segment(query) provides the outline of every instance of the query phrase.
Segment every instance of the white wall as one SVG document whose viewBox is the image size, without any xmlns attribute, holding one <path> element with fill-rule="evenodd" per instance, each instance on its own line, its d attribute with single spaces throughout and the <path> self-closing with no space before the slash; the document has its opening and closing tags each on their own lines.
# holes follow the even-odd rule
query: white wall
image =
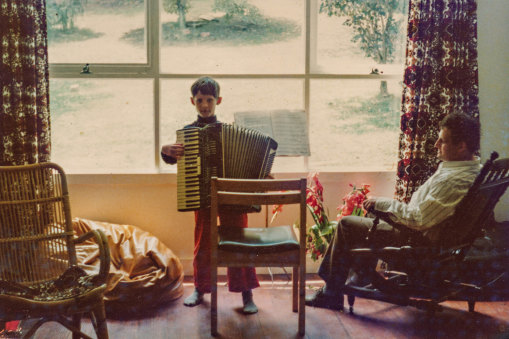
<svg viewBox="0 0 509 339">
<path fill-rule="evenodd" d="M 181 260 L 184 266 L 185 274 L 192 275 L 192 270 L 194 218 L 192 212 L 176 212 L 176 174 L 105 175 L 68 175 L 69 188 L 71 200 L 71 211 L 73 216 L 114 223 L 135 225 L 155 235 L 173 251 Z M 324 199 L 332 219 L 336 217 L 336 207 L 341 203 L 341 199 L 350 189 L 350 183 L 359 185 L 365 183 L 371 184 L 373 189 L 373 195 L 393 195 L 396 176 L 391 172 L 369 172 L 365 173 L 320 173 L 320 179 L 324 187 Z M 284 208 L 283 213 L 279 216 L 274 224 L 292 224 L 298 219 L 298 211 L 294 208 Z M 265 212 L 257 214 L 250 214 L 250 225 L 256 225 L 265 226 Z M 278 174 L 277 178 L 305 177 L 307 173 Z M 309 272 L 316 272 L 316 265 L 309 260 L 308 267 Z M 314 224 L 309 214 L 307 226 Z"/>
<path fill-rule="evenodd" d="M 178 255 L 184 265 L 186 274 L 192 274 L 193 232 L 194 222 L 192 213 L 180 213 L 176 211 L 175 191 L 176 187 L 176 179 L 174 174 L 148 174 L 144 175 L 69 175 L 72 215 L 96 220 L 136 225 L 154 234 Z M 482 129 L 482 153 L 484 160 L 491 150 L 497 150 L 503 157 L 509 157 L 509 22 L 509 0 L 478 0 L 478 33 L 480 96 L 480 106 Z M 371 184 L 373 189 L 372 196 L 393 196 L 396 176 L 394 172 L 366 172 L 364 173 L 322 173 L 320 178 L 324 187 L 325 202 L 332 217 L 336 214 L 336 208 L 344 194 L 348 192 L 350 183 L 360 184 L 365 183 Z M 506 194 L 496 209 L 496 217 L 498 221 L 509 220 L 509 194 Z M 290 209 L 285 209 L 278 221 L 292 223 L 296 218 Z M 250 216 L 251 221 L 257 221 L 264 226 L 263 214 Z M 277 177 L 301 177 L 304 173 L 277 175 Z M 316 265 L 309 261 L 308 272 L 316 272 Z M 308 220 L 308 225 L 312 224 L 312 220 Z"/>
<path fill-rule="evenodd" d="M 487 158 L 491 151 L 495 150 L 503 157 L 509 157 L 509 19 L 509 0 L 477 0 L 478 6 L 478 42 L 479 86 L 480 113 L 482 130 L 481 151 L 483 159 Z M 495 216 L 498 221 L 509 220 L 509 193 L 506 193 L 497 206 Z"/>
</svg>

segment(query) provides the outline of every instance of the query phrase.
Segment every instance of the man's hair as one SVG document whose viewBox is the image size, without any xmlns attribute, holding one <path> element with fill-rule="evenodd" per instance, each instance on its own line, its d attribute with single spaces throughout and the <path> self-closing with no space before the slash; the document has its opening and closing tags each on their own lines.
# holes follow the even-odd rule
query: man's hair
<svg viewBox="0 0 509 339">
<path fill-rule="evenodd" d="M 451 141 L 455 144 L 464 141 L 470 153 L 476 153 L 480 148 L 480 123 L 477 119 L 463 113 L 452 113 L 445 116 L 439 125 L 441 129 L 445 127 L 450 131 L 451 137 Z"/>
<path fill-rule="evenodd" d="M 215 97 L 216 99 L 219 97 L 220 93 L 220 87 L 218 83 L 213 79 L 205 76 L 206 77 L 201 77 L 195 81 L 191 87 L 191 92 L 193 97 L 197 95 L 199 91 L 200 93 L 204 95 L 211 95 Z"/>
</svg>

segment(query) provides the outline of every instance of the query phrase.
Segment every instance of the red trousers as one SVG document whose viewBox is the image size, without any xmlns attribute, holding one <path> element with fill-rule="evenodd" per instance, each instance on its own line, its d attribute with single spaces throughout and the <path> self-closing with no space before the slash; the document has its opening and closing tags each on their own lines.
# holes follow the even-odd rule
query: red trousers
<svg viewBox="0 0 509 339">
<path fill-rule="evenodd" d="M 195 210 L 195 241 L 193 266 L 194 268 L 194 285 L 202 293 L 211 293 L 210 278 L 210 208 Z M 233 267 L 227 269 L 227 281 L 230 292 L 241 292 L 250 290 L 260 286 L 256 274 L 255 268 L 251 267 Z M 247 214 L 223 210 L 219 210 L 220 225 L 228 224 L 228 227 L 247 227 Z"/>
</svg>

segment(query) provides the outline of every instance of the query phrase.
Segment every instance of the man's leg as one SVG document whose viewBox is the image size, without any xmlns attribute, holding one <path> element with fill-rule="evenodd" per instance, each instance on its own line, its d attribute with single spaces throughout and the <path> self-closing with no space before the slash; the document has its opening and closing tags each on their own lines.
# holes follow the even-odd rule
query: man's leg
<svg viewBox="0 0 509 339">
<path fill-rule="evenodd" d="M 367 246 L 366 237 L 370 228 L 373 224 L 373 219 L 353 216 L 348 216 L 341 219 L 335 232 L 333 239 L 326 252 L 318 272 L 319 276 L 325 281 L 325 286 L 315 294 L 306 298 L 306 304 L 313 306 L 337 309 L 342 309 L 343 299 L 342 291 L 350 269 L 352 265 L 352 259 L 349 253 L 349 249 Z M 383 246 L 396 245 L 401 243 L 399 233 L 386 223 L 382 222 L 378 225 L 375 237 L 377 246 Z"/>
<path fill-rule="evenodd" d="M 366 245 L 365 239 L 374 221 L 370 218 L 352 216 L 346 216 L 340 220 L 332 241 L 325 255 L 318 272 L 319 276 L 325 281 L 329 291 L 335 291 L 339 293 L 342 289 L 346 280 L 351 264 L 351 259 L 348 253 L 349 248 L 361 247 Z"/>
</svg>

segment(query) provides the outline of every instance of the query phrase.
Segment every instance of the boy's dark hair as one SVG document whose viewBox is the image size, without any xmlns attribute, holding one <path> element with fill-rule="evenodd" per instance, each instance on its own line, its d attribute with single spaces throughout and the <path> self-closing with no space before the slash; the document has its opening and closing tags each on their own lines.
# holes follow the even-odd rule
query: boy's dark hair
<svg viewBox="0 0 509 339">
<path fill-rule="evenodd" d="M 219 97 L 220 93 L 220 87 L 218 83 L 213 79 L 205 76 L 206 77 L 201 77 L 195 81 L 191 87 L 191 92 L 193 97 L 197 95 L 199 91 L 200 93 L 204 95 L 211 95 L 215 97 L 216 99 Z"/>
<path fill-rule="evenodd" d="M 450 131 L 452 142 L 455 144 L 464 141 L 468 149 L 472 153 L 476 153 L 480 148 L 480 123 L 477 119 L 463 113 L 452 113 L 445 116 L 439 125 L 441 129 L 445 127 Z"/>
</svg>

